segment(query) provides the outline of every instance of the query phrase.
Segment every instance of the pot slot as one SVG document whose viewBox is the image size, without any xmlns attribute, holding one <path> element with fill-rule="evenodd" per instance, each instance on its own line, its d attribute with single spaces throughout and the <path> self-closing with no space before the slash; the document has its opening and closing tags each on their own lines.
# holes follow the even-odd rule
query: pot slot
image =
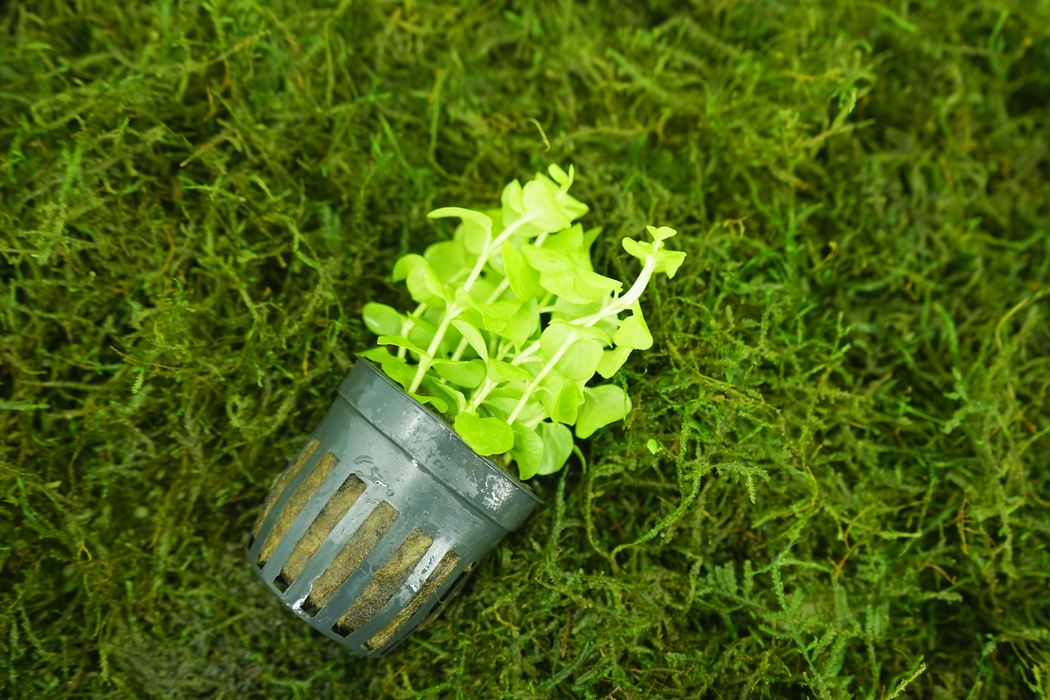
<svg viewBox="0 0 1050 700">
<path fill-rule="evenodd" d="M 309 560 L 365 490 L 365 483 L 352 473 L 330 499 L 288 556 L 275 583 L 279 589 L 282 581 L 285 587 L 292 584 L 305 567 Z"/>
<path fill-rule="evenodd" d="M 284 470 L 275 481 L 268 495 L 263 508 L 256 520 L 252 530 L 252 542 L 258 536 L 263 525 L 274 505 L 287 486 L 294 478 L 317 449 L 320 443 L 316 438 L 309 441 L 300 453 L 295 462 Z"/>
<path fill-rule="evenodd" d="M 391 558 L 375 573 L 371 582 L 332 628 L 334 632 L 345 637 L 369 621 L 393 596 L 405 581 L 433 543 L 433 539 L 417 528 L 408 535 Z"/>
<path fill-rule="evenodd" d="M 423 606 L 456 568 L 462 558 L 450 550 L 442 558 L 431 573 L 426 582 L 404 608 L 385 626 L 368 640 L 364 646 L 369 650 L 379 648 L 388 642 Z"/>
<path fill-rule="evenodd" d="M 384 500 L 378 504 L 311 587 L 311 591 L 300 609 L 312 616 L 329 602 L 336 592 L 346 581 L 399 517 L 399 512 Z"/>
<path fill-rule="evenodd" d="M 256 563 L 261 566 L 270 558 L 298 515 L 332 472 L 335 466 L 339 461 L 332 452 L 327 452 L 314 469 L 301 484 L 285 505 L 284 509 L 279 513 L 260 551 Z"/>
</svg>

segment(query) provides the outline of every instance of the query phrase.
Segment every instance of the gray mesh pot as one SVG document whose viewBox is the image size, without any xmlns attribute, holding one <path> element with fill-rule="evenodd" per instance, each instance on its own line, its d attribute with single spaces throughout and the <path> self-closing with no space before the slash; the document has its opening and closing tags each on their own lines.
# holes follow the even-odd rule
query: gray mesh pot
<svg viewBox="0 0 1050 700">
<path fill-rule="evenodd" d="M 383 655 L 439 610 L 485 554 L 504 536 L 517 528 L 541 501 L 530 489 L 469 448 L 445 423 L 418 403 L 367 361 L 358 361 L 339 388 L 337 399 L 297 457 L 276 480 L 254 527 L 247 551 L 251 566 L 281 602 L 311 626 L 363 656 Z"/>
</svg>

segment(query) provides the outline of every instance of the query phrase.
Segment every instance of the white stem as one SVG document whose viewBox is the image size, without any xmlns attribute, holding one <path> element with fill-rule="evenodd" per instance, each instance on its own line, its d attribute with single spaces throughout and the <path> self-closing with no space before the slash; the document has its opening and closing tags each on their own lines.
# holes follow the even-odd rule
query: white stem
<svg viewBox="0 0 1050 700">
<path fill-rule="evenodd" d="M 512 425 L 520 412 L 523 409 L 529 398 L 539 384 L 574 343 L 579 337 L 575 331 L 571 331 L 560 348 L 555 353 L 532 381 L 527 385 L 523 394 L 515 408 L 507 420 L 508 425 Z"/>
<path fill-rule="evenodd" d="M 403 322 L 401 328 L 401 335 L 406 338 L 411 330 L 416 325 L 412 319 L 419 318 L 422 313 L 426 310 L 427 306 L 425 303 L 420 303 L 416 308 L 416 309 L 409 314 L 410 318 Z M 403 347 L 398 349 L 397 357 L 403 359 L 406 357 L 407 349 Z"/>
<path fill-rule="evenodd" d="M 453 301 L 447 306 L 441 322 L 427 351 L 427 356 L 421 357 L 414 377 L 409 389 L 409 393 L 414 393 L 423 379 L 450 323 L 463 310 Z M 498 237 L 489 243 L 479 256 L 477 261 L 468 278 L 463 285 L 463 289 L 468 292 L 473 284 L 478 279 L 488 260 L 517 229 L 534 219 L 539 214 L 533 214 L 519 219 L 506 228 Z"/>
</svg>

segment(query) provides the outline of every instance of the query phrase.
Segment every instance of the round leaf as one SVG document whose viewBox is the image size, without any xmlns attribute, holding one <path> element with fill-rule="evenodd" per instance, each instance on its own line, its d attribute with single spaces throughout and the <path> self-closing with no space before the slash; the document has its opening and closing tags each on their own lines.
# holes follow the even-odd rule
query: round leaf
<svg viewBox="0 0 1050 700">
<path fill-rule="evenodd" d="M 621 387 L 614 385 L 603 385 L 594 388 L 585 387 L 583 391 L 584 400 L 579 410 L 579 414 L 576 424 L 576 436 L 580 438 L 586 438 L 593 434 L 599 428 L 624 418 L 631 409 L 631 403 Z"/>
<path fill-rule="evenodd" d="M 403 317 L 393 308 L 384 304 L 371 302 L 364 305 L 362 312 L 363 321 L 368 329 L 377 335 L 399 335 L 402 331 L 402 323 Z"/>
<path fill-rule="evenodd" d="M 507 423 L 497 418 L 490 417 L 482 418 L 474 414 L 463 411 L 457 415 L 455 421 L 455 430 L 466 443 L 478 454 L 482 456 L 505 453 L 513 448 L 515 443 L 513 430 Z"/>
<path fill-rule="evenodd" d="M 530 478 L 538 472 L 542 465 L 542 456 L 544 448 L 544 442 L 535 431 L 519 423 L 511 425 L 514 435 L 514 445 L 509 456 L 517 463 L 520 479 L 525 480 Z"/>
</svg>

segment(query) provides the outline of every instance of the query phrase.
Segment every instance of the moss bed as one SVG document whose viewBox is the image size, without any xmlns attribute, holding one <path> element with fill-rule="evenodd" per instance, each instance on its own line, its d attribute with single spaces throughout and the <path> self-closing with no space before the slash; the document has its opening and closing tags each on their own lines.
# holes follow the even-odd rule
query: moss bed
<svg viewBox="0 0 1050 700">
<path fill-rule="evenodd" d="M 721 0 L 337 2 L 9 0 L 0 11 L 0 698 L 959 698 L 1047 698 L 1050 678 L 1050 3 Z M 592 207 L 584 221 L 606 227 L 593 252 L 598 272 L 629 280 L 636 268 L 618 242 L 652 224 L 677 227 L 686 265 L 642 298 L 656 344 L 632 355 L 622 374 L 635 410 L 584 443 L 563 474 L 532 480 L 547 504 L 496 549 L 441 615 L 386 658 L 362 661 L 294 618 L 253 577 L 243 549 L 272 481 L 303 446 L 358 352 L 374 341 L 359 318 L 368 300 L 408 307 L 403 288 L 388 281 L 393 259 L 451 235 L 451 224 L 424 216 L 439 205 L 492 206 L 507 179 L 525 178 L 553 161 L 577 166 L 576 195 Z"/>
</svg>

